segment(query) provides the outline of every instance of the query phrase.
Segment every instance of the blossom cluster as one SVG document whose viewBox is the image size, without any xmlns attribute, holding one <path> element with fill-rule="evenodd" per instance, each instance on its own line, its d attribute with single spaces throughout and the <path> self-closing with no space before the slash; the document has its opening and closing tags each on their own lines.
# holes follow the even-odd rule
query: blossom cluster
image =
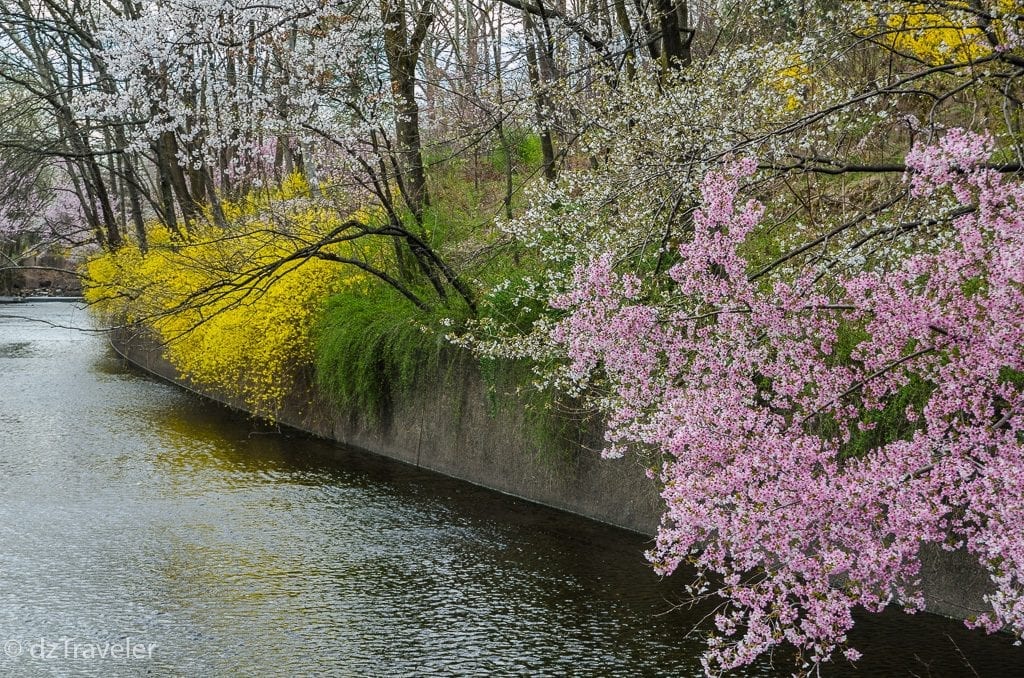
<svg viewBox="0 0 1024 678">
<path fill-rule="evenodd" d="M 231 223 L 229 232 L 210 225 L 192 233 L 188 241 L 173 238 L 166 228 L 151 228 L 150 249 L 145 255 L 134 244 L 96 255 L 87 263 L 85 297 L 93 309 L 112 323 L 144 324 L 165 347 L 165 354 L 182 377 L 243 401 L 254 414 L 274 420 L 285 398 L 293 392 L 296 377 L 312 363 L 314 354 L 313 327 L 331 294 L 361 283 L 366 277 L 356 269 L 340 271 L 335 263 L 315 258 L 294 256 L 305 245 L 321 241 L 330 230 L 339 228 L 341 215 L 308 198 L 310 188 L 300 177 L 294 175 L 279 188 L 249 195 L 237 203 L 225 201 L 224 210 Z M 323 248 L 336 256 L 356 256 L 356 247 L 350 243 L 334 243 Z M 360 245 L 357 254 L 372 261 L 379 256 L 371 246 Z M 368 218 L 366 214 L 356 212 L 352 219 Z"/>
<path fill-rule="evenodd" d="M 610 456 L 632 447 L 658 450 L 665 511 L 651 559 L 667 575 L 685 562 L 697 566 L 704 588 L 713 580 L 722 599 L 704 661 L 708 671 L 737 667 L 786 642 L 813 666 L 842 648 L 851 659 L 859 655 L 845 644 L 856 606 L 876 611 L 896 601 L 912 611 L 923 607 L 919 553 L 924 543 L 969 550 L 992 575 L 991 612 L 971 622 L 990 631 L 1005 627 L 1024 634 L 1024 227 L 1024 183 L 982 167 L 993 147 L 989 138 L 955 129 L 933 146 L 918 145 L 908 157 L 908 179 L 916 200 L 949 195 L 959 208 L 953 220 L 932 226 L 923 244 L 881 264 L 825 277 L 810 264 L 784 279 L 764 280 L 750 274 L 740 248 L 763 219 L 762 205 L 740 197 L 757 164 L 748 157 L 705 175 L 692 238 L 678 247 L 678 262 L 664 274 L 671 283 L 618 272 L 613 252 L 576 266 L 570 287 L 550 302 L 563 316 L 549 335 L 565 352 L 571 380 L 602 385 Z M 914 384 L 924 384 L 926 395 L 902 412 L 908 433 L 885 436 L 865 453 L 851 454 L 851 439 L 875 425 L 873 416 Z"/>
<path fill-rule="evenodd" d="M 318 0 L 241 5 L 223 0 L 186 0 L 139 6 L 136 13 L 109 12 L 98 17 L 95 56 L 116 86 L 88 92 L 76 103 L 80 114 L 112 121 L 141 120 L 145 123 L 128 129 L 131 150 L 147 151 L 165 132 L 177 137 L 177 160 L 184 168 L 221 167 L 227 177 L 265 182 L 281 144 L 312 159 L 320 139 L 312 130 L 330 129 L 339 139 L 350 136 L 349 121 L 339 126 L 336 113 L 324 103 L 339 95 L 332 84 L 358 81 L 375 15 L 362 5 L 343 6 Z"/>
</svg>

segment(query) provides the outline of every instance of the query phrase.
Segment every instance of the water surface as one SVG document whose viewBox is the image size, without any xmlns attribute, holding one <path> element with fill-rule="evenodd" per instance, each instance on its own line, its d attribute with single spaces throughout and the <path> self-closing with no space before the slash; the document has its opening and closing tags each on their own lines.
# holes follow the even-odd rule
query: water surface
<svg viewBox="0 0 1024 678">
<path fill-rule="evenodd" d="M 546 509 L 387 460 L 290 433 L 271 430 L 126 367 L 113 355 L 102 336 L 65 328 L 89 325 L 84 310 L 70 303 L 0 305 L 0 676 L 124 676 L 485 675 L 700 675 L 700 640 L 686 636 L 702 615 L 680 607 L 684 577 L 659 580 L 642 558 L 647 538 Z M 857 627 L 855 643 L 867 656 L 856 667 L 837 665 L 827 675 L 1024 675 L 1024 655 L 1004 638 L 983 637 L 937 616 L 869 615 Z M 86 657 L 85 650 L 125 644 L 145 648 L 136 658 Z M 788 675 L 792 668 L 779 656 L 735 675 Z"/>
</svg>

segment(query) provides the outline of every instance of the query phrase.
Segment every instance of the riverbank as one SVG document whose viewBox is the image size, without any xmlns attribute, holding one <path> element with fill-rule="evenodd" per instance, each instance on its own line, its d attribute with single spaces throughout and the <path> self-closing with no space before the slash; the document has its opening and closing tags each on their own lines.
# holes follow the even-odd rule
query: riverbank
<svg viewBox="0 0 1024 678">
<path fill-rule="evenodd" d="M 369 422 L 353 413 L 340 411 L 310 380 L 301 378 L 278 412 L 277 422 L 325 438 L 534 502 L 647 535 L 654 535 L 662 511 L 656 487 L 635 457 L 613 461 L 600 459 L 601 431 L 595 430 L 583 433 L 579 442 L 564 445 L 558 453 L 538 455 L 523 443 L 526 428 L 522 411 L 511 400 L 492 407 L 475 360 L 455 353 L 453 360 L 421 383 L 407 395 L 398 395 L 377 422 Z M 143 333 L 124 330 L 112 335 L 112 345 L 126 360 L 151 373 L 237 410 L 248 411 L 242 399 L 197 385 L 178 376 L 176 369 L 165 359 L 159 347 Z"/>
<path fill-rule="evenodd" d="M 0 304 L 28 303 L 45 302 L 57 302 L 66 303 L 83 302 L 82 296 L 46 296 L 40 295 L 38 296 L 0 296 Z"/>
<path fill-rule="evenodd" d="M 341 411 L 307 379 L 300 379 L 276 417 L 281 424 L 330 440 L 563 511 L 647 535 L 655 534 L 662 505 L 655 486 L 635 457 L 607 461 L 599 457 L 601 431 L 588 431 L 576 445 L 566 445 L 565 454 L 541 456 L 523 444 L 524 415 L 512 402 L 494 411 L 489 405 L 484 382 L 473 359 L 456 354 L 453 360 L 406 395 L 400 395 L 376 425 L 365 422 L 353 413 Z M 922 555 L 922 580 L 928 612 L 958 619 L 971 618 L 989 609 L 982 597 L 991 590 L 991 582 L 984 571 L 969 554 L 929 548 Z M 156 376 L 236 410 L 248 411 L 241 399 L 203 388 L 180 376 L 163 355 L 159 345 L 142 332 L 125 329 L 111 336 L 111 345 L 125 360 Z"/>
</svg>

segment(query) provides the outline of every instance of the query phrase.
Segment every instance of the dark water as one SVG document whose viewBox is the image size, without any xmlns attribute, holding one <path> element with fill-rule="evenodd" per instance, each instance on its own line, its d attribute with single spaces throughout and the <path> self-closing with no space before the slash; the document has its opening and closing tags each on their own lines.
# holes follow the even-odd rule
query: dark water
<svg viewBox="0 0 1024 678">
<path fill-rule="evenodd" d="M 700 675 L 699 641 L 685 636 L 701 615 L 676 607 L 685 578 L 657 579 L 642 559 L 645 538 L 537 507 L 396 463 L 297 436 L 270 431 L 120 365 L 100 337 L 14 318 L 22 314 L 64 325 L 88 325 L 85 312 L 70 304 L 0 305 L 0 676 L 61 676 L 550 675 Z M 1024 674 L 1024 654 L 1003 638 L 983 637 L 937 617 L 890 614 L 863 619 L 854 638 L 866 659 L 825 672 L 832 675 L 1008 676 Z M 737 675 L 788 675 L 792 668 L 778 656 Z"/>
</svg>

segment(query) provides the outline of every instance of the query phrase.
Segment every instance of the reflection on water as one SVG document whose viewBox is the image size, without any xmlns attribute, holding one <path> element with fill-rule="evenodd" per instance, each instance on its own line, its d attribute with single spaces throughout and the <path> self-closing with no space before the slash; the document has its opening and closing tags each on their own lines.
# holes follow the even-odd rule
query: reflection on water
<svg viewBox="0 0 1024 678">
<path fill-rule="evenodd" d="M 30 355 L 31 342 L 23 341 L 17 342 L 9 342 L 0 344 L 0 358 L 21 358 Z"/>
<path fill-rule="evenodd" d="M 471 674 L 699 675 L 699 642 L 685 636 L 702 615 L 680 608 L 682 577 L 660 581 L 642 560 L 645 538 L 544 509 L 413 468 L 287 433 L 272 431 L 127 369 L 112 357 L 101 338 L 6 317 L 0 309 L 0 388 L 0 641 L 17 640 L 24 649 L 20 657 L 0 656 L 0 675 L 126 675 L 239 676 Z M 969 675 L 959 651 L 982 676 L 1016 673 L 1023 657 L 1005 639 L 976 636 L 943 619 L 892 614 L 865 620 L 856 631 L 866 658 L 857 668 L 836 667 L 834 675 Z M 67 637 L 98 645 L 130 638 L 157 646 L 151 657 L 129 660 L 64 658 L 62 647 L 53 660 L 31 657 L 31 644 Z M 19 305 L 18 309 L 64 326 L 87 322 L 82 311 L 69 304 Z M 766 662 L 737 675 L 787 675 L 791 669 L 778 657 L 774 668 Z"/>
</svg>

